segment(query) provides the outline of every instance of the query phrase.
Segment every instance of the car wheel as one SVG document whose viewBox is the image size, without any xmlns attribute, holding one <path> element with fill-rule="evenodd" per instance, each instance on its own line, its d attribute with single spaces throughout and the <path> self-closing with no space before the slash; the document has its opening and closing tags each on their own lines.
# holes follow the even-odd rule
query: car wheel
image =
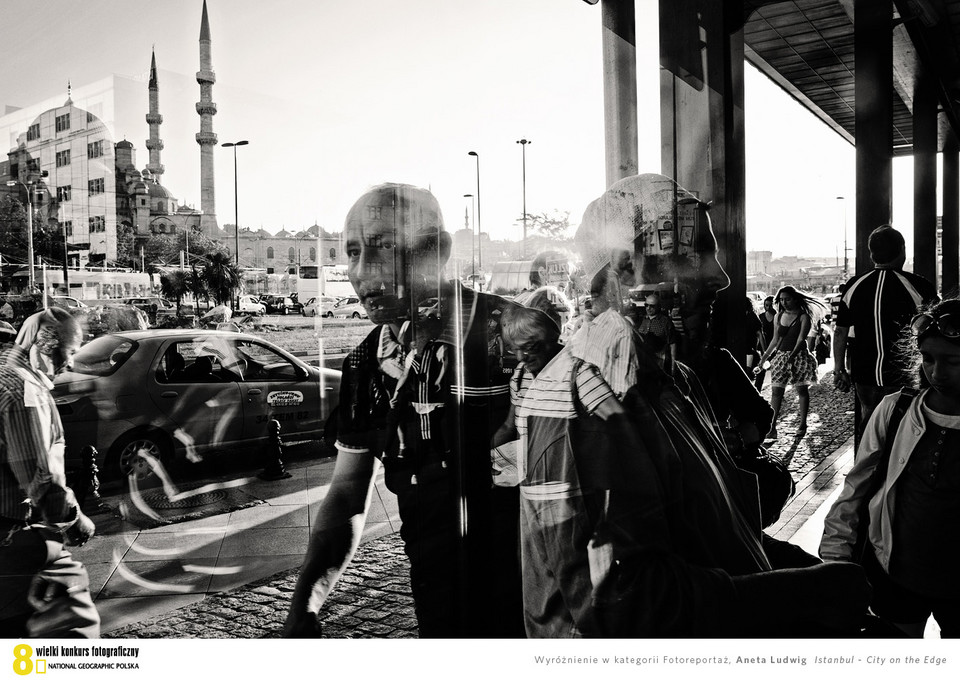
<svg viewBox="0 0 960 680">
<path fill-rule="evenodd" d="M 115 454 L 113 458 L 113 470 L 122 478 L 134 477 L 137 481 L 144 481 L 156 477 L 156 466 L 168 464 L 170 460 L 171 447 L 169 441 L 163 433 L 155 430 L 152 431 L 133 433 L 125 437 L 115 445 Z"/>
<path fill-rule="evenodd" d="M 323 314 L 323 317 L 326 318 L 333 318 L 333 313 L 328 311 L 327 313 Z"/>
<path fill-rule="evenodd" d="M 360 316 L 359 312 L 355 312 L 352 314 L 352 318 L 355 319 L 359 319 L 360 317 Z"/>
<path fill-rule="evenodd" d="M 283 308 L 281 312 L 281 315 L 286 315 L 288 314 L 288 310 L 287 308 Z"/>
</svg>

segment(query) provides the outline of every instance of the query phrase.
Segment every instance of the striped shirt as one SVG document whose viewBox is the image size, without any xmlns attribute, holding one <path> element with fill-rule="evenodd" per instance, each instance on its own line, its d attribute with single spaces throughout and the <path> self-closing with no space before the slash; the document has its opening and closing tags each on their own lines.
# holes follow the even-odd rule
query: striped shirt
<svg viewBox="0 0 960 680">
<path fill-rule="evenodd" d="M 41 516 L 32 516 L 33 521 L 44 520 L 66 526 L 75 518 L 77 503 L 73 493 L 66 485 L 64 458 L 65 439 L 61 421 L 51 394 L 52 385 L 48 379 L 31 368 L 27 351 L 15 345 L 5 349 L 0 364 L 0 516 L 15 520 L 25 518 L 27 498 Z"/>
<path fill-rule="evenodd" d="M 567 343 L 573 356 L 595 366 L 619 400 L 635 384 L 639 363 L 634 342 L 634 328 L 623 316 L 613 309 L 608 309 L 589 322 L 585 322 Z"/>
<path fill-rule="evenodd" d="M 855 331 L 856 352 L 848 352 L 853 383 L 882 386 L 905 384 L 905 378 L 900 363 L 894 352 L 894 346 L 904 328 L 920 306 L 937 300 L 936 288 L 931 283 L 919 275 L 895 269 L 876 268 L 867 273 L 851 279 L 845 292 L 838 305 L 835 325 Z"/>
<path fill-rule="evenodd" d="M 511 383 L 511 389 L 515 406 L 515 422 L 519 437 L 518 460 L 518 472 L 522 484 L 525 477 L 529 417 L 539 417 L 566 420 L 576 417 L 577 411 L 571 392 L 571 378 L 575 358 L 568 348 L 564 348 L 531 380 L 521 364 L 516 371 Z M 601 376 L 597 368 L 587 363 L 581 363 L 576 378 L 577 389 L 580 403 L 587 413 L 592 413 L 605 399 L 616 396 Z"/>
</svg>

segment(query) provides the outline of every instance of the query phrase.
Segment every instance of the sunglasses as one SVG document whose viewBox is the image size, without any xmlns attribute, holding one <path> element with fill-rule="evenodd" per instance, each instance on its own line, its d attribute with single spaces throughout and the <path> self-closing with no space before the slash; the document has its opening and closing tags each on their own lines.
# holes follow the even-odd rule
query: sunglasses
<svg viewBox="0 0 960 680">
<path fill-rule="evenodd" d="M 915 316 L 911 321 L 910 328 L 915 336 L 919 336 L 924 334 L 934 327 L 943 337 L 953 339 L 960 337 L 960 321 L 957 314 L 947 313 L 940 315 L 936 317 L 928 313 L 922 313 Z"/>
</svg>

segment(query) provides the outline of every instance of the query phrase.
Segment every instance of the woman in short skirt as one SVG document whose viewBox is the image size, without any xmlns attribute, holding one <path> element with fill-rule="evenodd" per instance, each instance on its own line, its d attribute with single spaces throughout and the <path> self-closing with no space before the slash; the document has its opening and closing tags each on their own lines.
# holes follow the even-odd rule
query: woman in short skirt
<svg viewBox="0 0 960 680">
<path fill-rule="evenodd" d="M 774 323 L 773 337 L 761 359 L 761 367 L 766 360 L 770 359 L 771 389 L 771 406 L 774 411 L 773 425 L 768 438 L 777 439 L 777 425 L 786 385 L 793 386 L 798 395 L 799 411 L 799 423 L 796 432 L 798 438 L 802 438 L 806 433 L 809 398 L 808 386 L 817 383 L 817 361 L 807 346 L 807 337 L 815 320 L 824 311 L 824 305 L 817 299 L 800 292 L 791 286 L 785 286 L 779 290 L 775 299 L 778 310 Z"/>
</svg>

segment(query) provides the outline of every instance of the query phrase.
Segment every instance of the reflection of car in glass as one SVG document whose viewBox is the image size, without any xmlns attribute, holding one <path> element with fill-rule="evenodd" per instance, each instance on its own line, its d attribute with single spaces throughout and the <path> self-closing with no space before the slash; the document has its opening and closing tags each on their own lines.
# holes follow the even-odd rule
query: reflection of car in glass
<svg viewBox="0 0 960 680">
<path fill-rule="evenodd" d="M 169 317 L 176 316 L 176 306 L 164 298 L 153 296 L 155 297 L 141 297 L 127 298 L 123 300 L 123 304 L 134 306 L 144 311 L 153 324 L 160 319 Z"/>
<path fill-rule="evenodd" d="M 359 319 L 368 317 L 366 310 L 360 302 L 358 297 L 350 296 L 342 299 L 332 307 L 332 316 L 340 318 L 350 318 Z"/>
<path fill-rule="evenodd" d="M 302 314 L 303 305 L 289 297 L 276 295 L 265 295 L 260 297 L 260 302 L 265 305 L 267 314 L 277 314 L 281 315 L 292 314 Z"/>
<path fill-rule="evenodd" d="M 104 476 L 132 475 L 142 479 L 152 476 L 155 465 L 183 456 L 194 462 L 207 451 L 228 451 L 240 445 L 262 444 L 268 440 L 270 420 L 280 421 L 285 442 L 319 439 L 339 396 L 340 371 L 310 366 L 273 344 L 250 335 L 234 332 L 177 329 L 123 332 L 104 335 L 84 345 L 75 356 L 73 369 L 57 376 L 53 393 L 65 428 L 68 467 L 78 467 L 82 448 L 92 444 L 99 453 L 97 464 Z"/>
<path fill-rule="evenodd" d="M 302 315 L 310 317 L 314 316 L 333 317 L 333 308 L 341 298 L 332 296 L 327 296 L 323 295 L 319 297 L 311 297 L 304 306 Z"/>
<path fill-rule="evenodd" d="M 419 303 L 418 308 L 418 313 L 421 318 L 432 315 L 439 315 L 438 297 L 431 297 Z"/>
<path fill-rule="evenodd" d="M 70 296 L 52 296 L 49 298 L 50 304 L 68 309 L 75 309 L 89 306 L 81 300 Z"/>
<path fill-rule="evenodd" d="M 266 306 L 254 296 L 250 295 L 242 295 L 239 299 L 239 303 L 238 307 L 240 313 L 244 313 L 262 315 L 266 313 Z"/>
</svg>

